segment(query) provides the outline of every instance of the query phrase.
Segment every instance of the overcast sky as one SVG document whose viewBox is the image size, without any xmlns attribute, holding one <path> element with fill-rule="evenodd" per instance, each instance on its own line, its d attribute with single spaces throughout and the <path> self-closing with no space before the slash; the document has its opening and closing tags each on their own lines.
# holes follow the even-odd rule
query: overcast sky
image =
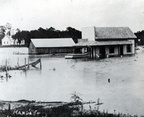
<svg viewBox="0 0 144 117">
<path fill-rule="evenodd" d="M 81 30 L 81 27 L 94 26 L 103 27 L 107 27 L 111 26 L 114 27 L 119 26 L 121 27 L 126 26 L 131 28 L 133 32 L 144 30 L 144 0 L 0 0 L 0 25 L 4 25 L 8 22 L 12 24 L 13 28 L 18 28 L 22 30 L 30 30 L 37 29 L 40 27 L 45 28 L 54 27 L 55 29 L 64 30 L 66 29 L 66 27 L 70 26 L 79 30 Z"/>
</svg>

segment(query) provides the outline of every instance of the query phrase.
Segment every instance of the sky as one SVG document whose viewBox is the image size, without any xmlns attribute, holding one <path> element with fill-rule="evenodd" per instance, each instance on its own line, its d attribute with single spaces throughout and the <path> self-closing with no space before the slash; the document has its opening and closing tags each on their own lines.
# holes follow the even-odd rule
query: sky
<svg viewBox="0 0 144 117">
<path fill-rule="evenodd" d="M 10 23 L 11 24 L 13 28 L 18 28 L 21 30 L 34 30 L 40 28 L 38 27 L 46 28 L 53 27 L 58 30 L 65 30 L 68 26 L 75 28 L 79 30 L 83 27 L 93 26 L 100 27 L 130 27 L 130 29 L 134 32 L 144 30 L 144 0 L 0 0 L 0 25 L 6 25 L 6 23 Z"/>
</svg>

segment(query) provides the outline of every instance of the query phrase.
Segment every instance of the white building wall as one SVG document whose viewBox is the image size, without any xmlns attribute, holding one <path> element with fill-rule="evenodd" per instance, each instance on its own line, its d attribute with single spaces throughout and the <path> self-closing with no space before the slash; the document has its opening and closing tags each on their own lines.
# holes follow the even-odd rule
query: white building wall
<svg viewBox="0 0 144 117">
<path fill-rule="evenodd" d="M 10 42 L 6 40 L 5 40 L 3 41 L 2 42 L 2 46 L 9 45 L 10 45 Z"/>
<path fill-rule="evenodd" d="M 132 52 L 130 53 L 135 54 L 135 40 L 130 40 L 128 41 L 132 42 L 132 46 L 131 48 L 132 50 L 131 49 Z"/>
<path fill-rule="evenodd" d="M 5 36 L 2 40 L 2 46 L 9 45 L 11 45 L 11 41 L 9 37 Z"/>
<path fill-rule="evenodd" d="M 126 55 L 127 53 L 127 45 L 123 45 L 123 54 Z"/>
<path fill-rule="evenodd" d="M 34 54 L 36 53 L 36 49 L 33 43 L 31 42 L 29 46 L 29 53 L 31 54 L 35 53 Z"/>
<path fill-rule="evenodd" d="M 105 50 L 106 55 L 109 55 L 109 47 L 107 46 L 106 45 Z"/>
<path fill-rule="evenodd" d="M 110 53 L 110 50 L 109 52 L 110 47 L 108 46 L 106 46 L 106 55 L 115 56 L 119 55 L 118 54 L 118 46 L 114 46 L 114 53 Z"/>
<path fill-rule="evenodd" d="M 131 54 L 135 54 L 135 41 L 134 40 L 130 40 L 128 41 L 132 42 L 131 48 L 131 52 L 127 52 L 127 45 L 124 45 L 123 47 L 124 55 Z"/>
<path fill-rule="evenodd" d="M 99 47 L 96 47 L 96 54 L 99 55 L 100 54 L 99 49 Z"/>
<path fill-rule="evenodd" d="M 115 55 L 116 55 L 120 54 L 118 53 L 119 49 L 118 51 L 118 46 L 115 46 Z"/>
<path fill-rule="evenodd" d="M 95 27 L 83 27 L 82 30 L 82 39 L 88 39 L 90 41 L 95 41 Z"/>
</svg>

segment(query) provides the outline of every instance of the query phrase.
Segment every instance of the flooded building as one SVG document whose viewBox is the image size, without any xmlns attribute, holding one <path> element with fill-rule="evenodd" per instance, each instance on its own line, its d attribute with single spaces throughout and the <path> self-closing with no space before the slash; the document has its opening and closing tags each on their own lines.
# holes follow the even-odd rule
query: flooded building
<svg viewBox="0 0 144 117">
<path fill-rule="evenodd" d="M 75 44 L 72 38 L 43 38 L 45 39 L 41 38 L 36 38 L 38 39 L 31 39 L 31 41 L 29 47 L 29 53 L 32 54 L 49 54 L 64 53 L 73 53 L 74 49 L 73 50 L 73 45 Z"/>
<path fill-rule="evenodd" d="M 125 27 L 84 27 L 86 28 L 82 28 L 82 39 L 80 39 L 78 43 L 77 43 L 75 47 L 77 48 L 81 48 L 83 54 L 84 53 L 88 53 L 89 51 L 91 58 L 105 57 L 116 56 L 130 55 L 135 54 L 135 39 L 137 38 L 134 34 L 130 29 L 131 28 Z"/>
</svg>

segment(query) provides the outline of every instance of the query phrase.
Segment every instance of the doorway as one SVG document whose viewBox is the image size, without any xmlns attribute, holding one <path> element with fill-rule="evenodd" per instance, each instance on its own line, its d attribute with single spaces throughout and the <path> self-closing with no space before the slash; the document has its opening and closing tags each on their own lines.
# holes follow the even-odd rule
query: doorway
<svg viewBox="0 0 144 117">
<path fill-rule="evenodd" d="M 99 48 L 99 53 L 101 58 L 105 58 L 106 57 L 106 53 L 105 48 L 106 47 L 102 46 L 100 47 Z"/>
<path fill-rule="evenodd" d="M 123 55 L 123 46 L 122 44 L 119 48 L 119 55 Z"/>
</svg>

